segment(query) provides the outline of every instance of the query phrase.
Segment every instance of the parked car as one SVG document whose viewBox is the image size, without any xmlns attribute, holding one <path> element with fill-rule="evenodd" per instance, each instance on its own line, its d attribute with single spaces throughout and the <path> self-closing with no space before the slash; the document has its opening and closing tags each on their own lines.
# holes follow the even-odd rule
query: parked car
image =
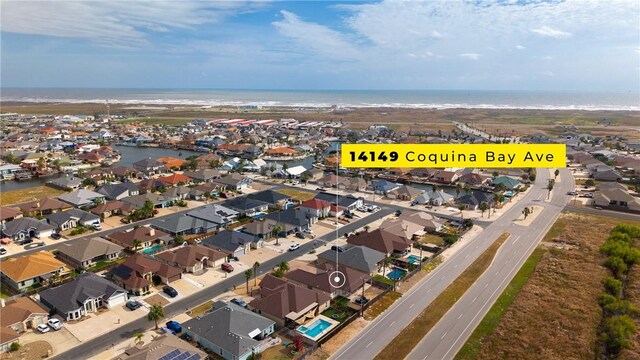
<svg viewBox="0 0 640 360">
<path fill-rule="evenodd" d="M 43 323 L 44 324 L 39 324 L 36 329 L 37 329 L 38 332 L 42 333 L 46 333 L 50 331 L 50 327 L 48 325 Z"/>
<path fill-rule="evenodd" d="M 360 305 L 361 304 L 365 304 L 370 301 L 369 300 L 369 299 L 363 296 L 360 296 L 355 299 L 354 300 L 355 303 Z"/>
<path fill-rule="evenodd" d="M 229 273 L 233 272 L 234 270 L 233 266 L 229 263 L 224 263 L 221 265 L 221 269 L 226 272 Z"/>
<path fill-rule="evenodd" d="M 296 243 L 295 243 L 291 245 L 290 244 L 289 251 L 294 251 L 300 248 L 300 244 Z"/>
<path fill-rule="evenodd" d="M 175 321 L 168 321 L 166 324 L 166 329 L 167 327 L 170 331 L 171 330 L 176 333 L 180 333 L 182 331 L 182 327 L 180 323 Z"/>
<path fill-rule="evenodd" d="M 94 224 L 93 223 L 92 228 L 97 231 L 101 231 L 102 229 L 101 224 Z"/>
<path fill-rule="evenodd" d="M 332 247 L 331 245 L 331 250 L 336 251 L 342 253 L 340 252 L 344 252 L 345 249 L 343 247 L 335 245 L 333 245 Z"/>
<path fill-rule="evenodd" d="M 353 214 L 349 212 L 345 212 L 344 215 L 346 218 L 353 219 L 354 215 Z"/>
<path fill-rule="evenodd" d="M 301 239 L 304 239 L 305 237 L 303 233 L 299 232 L 298 232 L 294 235 L 297 237 Z"/>
<path fill-rule="evenodd" d="M 367 207 L 363 206 L 359 206 L 355 209 L 362 212 L 366 212 L 368 211 Z"/>
<path fill-rule="evenodd" d="M 237 305 L 242 307 L 246 307 L 247 305 L 247 304 L 244 300 L 236 298 L 233 298 L 230 302 Z"/>
<path fill-rule="evenodd" d="M 593 194 L 591 193 L 584 193 L 586 194 L 581 194 L 580 197 L 587 198 L 593 198 Z"/>
<path fill-rule="evenodd" d="M 378 206 L 373 206 L 371 207 L 373 212 L 381 210 L 382 209 Z"/>
<path fill-rule="evenodd" d="M 49 327 L 50 327 L 54 330 L 59 330 L 63 327 L 63 323 L 59 320 L 55 318 L 50 318 L 47 323 Z"/>
<path fill-rule="evenodd" d="M 0 248 L 0 255 L 3 255 L 7 254 L 7 250 L 5 248 L 1 247 Z"/>
<path fill-rule="evenodd" d="M 310 229 L 307 229 L 303 230 L 304 233 L 313 234 L 313 231 Z"/>
<path fill-rule="evenodd" d="M 177 296 L 178 296 L 178 292 L 172 287 L 167 285 L 163 287 L 163 292 L 173 298 Z"/>
<path fill-rule="evenodd" d="M 50 236 L 51 238 L 56 240 L 61 238 L 62 236 L 58 233 L 54 233 Z"/>
<path fill-rule="evenodd" d="M 321 187 L 316 188 L 317 191 L 325 191 L 325 189 Z"/>
<path fill-rule="evenodd" d="M 135 310 L 142 306 L 141 305 L 138 301 L 134 300 L 130 300 L 126 302 L 126 307 L 133 311 L 134 310 Z"/>
<path fill-rule="evenodd" d="M 566 195 L 570 195 L 574 196 L 572 195 L 577 195 L 577 192 L 575 191 L 570 191 L 566 193 L 568 194 Z"/>
</svg>

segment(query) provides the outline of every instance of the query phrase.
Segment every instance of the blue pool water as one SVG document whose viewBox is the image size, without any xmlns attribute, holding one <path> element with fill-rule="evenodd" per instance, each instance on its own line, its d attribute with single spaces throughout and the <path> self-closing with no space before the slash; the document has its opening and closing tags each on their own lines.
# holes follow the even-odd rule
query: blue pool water
<svg viewBox="0 0 640 360">
<path fill-rule="evenodd" d="M 146 249 L 141 250 L 140 253 L 142 253 L 146 254 L 151 253 L 155 251 L 157 251 L 163 248 L 163 245 L 157 244 L 159 245 L 155 245 Z"/>
<path fill-rule="evenodd" d="M 398 280 L 402 278 L 406 273 L 404 270 L 397 268 L 394 267 L 387 275 L 388 278 L 394 280 Z"/>
<path fill-rule="evenodd" d="M 258 219 L 262 218 L 266 216 L 266 213 L 262 212 L 258 212 L 256 213 L 252 216 L 254 219 Z"/>
<path fill-rule="evenodd" d="M 408 256 L 408 261 L 412 264 L 416 264 L 420 262 L 420 257 L 417 255 L 412 255 Z"/>
<path fill-rule="evenodd" d="M 302 333 L 309 337 L 314 338 L 318 337 L 321 334 L 328 328 L 332 325 L 328 322 L 322 319 L 320 319 L 308 326 L 300 326 L 296 329 Z"/>
<path fill-rule="evenodd" d="M 505 191 L 504 193 L 505 197 L 510 197 L 514 196 L 515 193 L 512 191 Z"/>
</svg>

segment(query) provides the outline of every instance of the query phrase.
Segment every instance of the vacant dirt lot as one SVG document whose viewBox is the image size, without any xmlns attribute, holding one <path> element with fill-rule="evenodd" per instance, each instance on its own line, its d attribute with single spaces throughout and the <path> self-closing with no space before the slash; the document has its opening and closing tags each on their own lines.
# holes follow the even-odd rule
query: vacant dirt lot
<svg viewBox="0 0 640 360">
<path fill-rule="evenodd" d="M 597 327 L 601 319 L 601 310 L 597 302 L 598 295 L 603 291 L 601 281 L 609 272 L 601 265 L 604 258 L 599 252 L 599 247 L 603 244 L 612 228 L 623 221 L 617 219 L 569 213 L 563 213 L 544 239 L 543 246 L 550 246 L 524 288 L 507 311 L 493 333 L 486 340 L 476 359 L 594 359 Z"/>
</svg>

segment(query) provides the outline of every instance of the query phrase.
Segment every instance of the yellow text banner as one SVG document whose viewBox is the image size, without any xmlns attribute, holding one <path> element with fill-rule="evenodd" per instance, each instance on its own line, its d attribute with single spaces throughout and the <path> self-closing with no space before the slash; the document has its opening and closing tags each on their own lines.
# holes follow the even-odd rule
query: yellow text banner
<svg viewBox="0 0 640 360">
<path fill-rule="evenodd" d="M 446 168 L 450 167 L 465 168 L 562 168 L 566 166 L 566 146 L 562 144 L 342 144 L 341 151 L 341 166 L 345 168 Z"/>
</svg>

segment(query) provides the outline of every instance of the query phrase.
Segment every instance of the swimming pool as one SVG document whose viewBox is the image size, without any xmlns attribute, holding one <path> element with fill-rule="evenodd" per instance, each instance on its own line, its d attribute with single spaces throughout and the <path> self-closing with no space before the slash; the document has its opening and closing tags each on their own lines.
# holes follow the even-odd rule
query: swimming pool
<svg viewBox="0 0 640 360">
<path fill-rule="evenodd" d="M 251 218 L 258 219 L 265 217 L 267 214 L 264 212 L 258 212 L 251 216 L 253 217 Z"/>
<path fill-rule="evenodd" d="M 298 326 L 297 330 L 308 337 L 315 339 L 317 337 L 321 334 L 333 324 L 330 323 L 322 319 L 318 319 L 313 323 L 307 327 L 308 326 Z"/>
<path fill-rule="evenodd" d="M 416 264 L 420 262 L 420 257 L 417 255 L 409 255 L 407 258 L 410 264 Z"/>
<path fill-rule="evenodd" d="M 394 267 L 387 275 L 388 278 L 394 280 L 398 280 L 404 277 L 406 273 L 406 271 L 396 267 Z"/>
<path fill-rule="evenodd" d="M 159 250 L 163 248 L 163 245 L 158 244 L 151 247 L 141 250 L 140 249 L 140 253 L 149 254 L 147 253 L 152 253 Z"/>
</svg>

